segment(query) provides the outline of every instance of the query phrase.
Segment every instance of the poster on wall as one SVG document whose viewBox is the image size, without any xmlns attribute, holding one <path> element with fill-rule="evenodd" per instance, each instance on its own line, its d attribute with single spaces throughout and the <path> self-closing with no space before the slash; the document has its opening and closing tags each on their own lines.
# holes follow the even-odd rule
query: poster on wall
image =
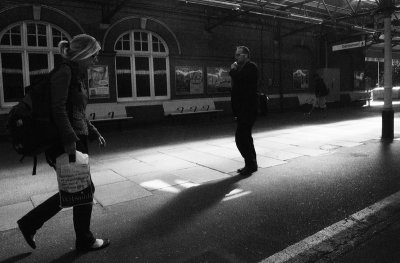
<svg viewBox="0 0 400 263">
<path fill-rule="evenodd" d="M 198 66 L 176 66 L 175 70 L 176 86 L 176 95 L 195 94 L 204 94 L 203 71 L 202 67 Z"/>
<path fill-rule="evenodd" d="M 104 65 L 97 65 L 93 66 L 88 67 L 88 85 L 89 99 L 94 99 L 109 98 L 110 94 L 109 89 L 109 81 L 108 66 Z"/>
<path fill-rule="evenodd" d="M 293 88 L 296 89 L 308 89 L 309 87 L 309 71 L 304 69 L 298 69 L 293 71 Z"/>
<path fill-rule="evenodd" d="M 225 67 L 207 67 L 207 92 L 208 94 L 217 93 L 229 93 L 231 90 L 231 78 L 229 74 L 229 68 Z"/>
</svg>

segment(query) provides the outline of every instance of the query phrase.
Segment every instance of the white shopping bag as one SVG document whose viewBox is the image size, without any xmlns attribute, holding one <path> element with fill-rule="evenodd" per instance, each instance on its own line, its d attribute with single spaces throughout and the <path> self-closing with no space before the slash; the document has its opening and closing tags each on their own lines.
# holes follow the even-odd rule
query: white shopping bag
<svg viewBox="0 0 400 263">
<path fill-rule="evenodd" d="M 90 172 L 89 160 L 89 156 L 78 151 L 77 150 L 75 156 L 71 156 L 65 153 L 60 156 L 56 159 L 56 168 L 60 197 L 60 207 L 68 207 L 72 206 L 85 204 L 93 202 L 93 195 L 91 179 Z"/>
</svg>

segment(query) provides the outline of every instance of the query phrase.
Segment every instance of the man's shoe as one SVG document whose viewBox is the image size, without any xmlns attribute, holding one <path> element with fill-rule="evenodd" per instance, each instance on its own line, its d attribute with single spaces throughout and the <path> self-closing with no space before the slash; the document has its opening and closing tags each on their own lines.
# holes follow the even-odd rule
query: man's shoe
<svg viewBox="0 0 400 263">
<path fill-rule="evenodd" d="M 28 231 L 24 228 L 22 223 L 18 219 L 17 223 L 20 230 L 24 238 L 28 244 L 31 248 L 36 249 L 36 245 L 34 237 L 34 234 L 28 233 Z"/>
<path fill-rule="evenodd" d="M 250 176 L 250 175 L 258 170 L 258 167 L 256 166 L 252 166 L 250 167 L 244 167 L 244 169 L 240 171 L 240 175 L 245 176 Z"/>
<path fill-rule="evenodd" d="M 88 252 L 93 251 L 100 250 L 109 246 L 110 244 L 110 240 L 108 239 L 100 239 L 104 242 L 100 245 L 97 245 L 97 238 L 93 245 L 86 247 L 88 246 L 83 247 L 79 246 L 76 247 L 76 251 L 77 250 L 81 252 Z"/>
<path fill-rule="evenodd" d="M 240 173 L 242 173 L 240 172 L 246 168 L 244 167 L 237 169 L 237 172 Z"/>
</svg>

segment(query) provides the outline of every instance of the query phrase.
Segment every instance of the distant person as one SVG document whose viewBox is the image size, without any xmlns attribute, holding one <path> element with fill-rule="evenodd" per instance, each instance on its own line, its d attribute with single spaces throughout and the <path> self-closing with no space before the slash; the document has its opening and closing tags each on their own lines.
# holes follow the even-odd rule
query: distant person
<svg viewBox="0 0 400 263">
<path fill-rule="evenodd" d="M 326 97 L 329 93 L 329 91 L 324 81 L 319 75 L 320 74 L 315 73 L 313 77 L 314 81 L 315 93 L 315 100 L 313 105 L 311 109 L 306 115 L 306 117 L 310 117 L 312 112 L 317 108 L 323 109 L 322 110 L 325 117 L 327 113 L 326 98 Z"/>
<path fill-rule="evenodd" d="M 77 150 L 84 153 L 88 153 L 88 138 L 97 139 L 100 145 L 105 145 L 105 140 L 86 117 L 85 111 L 87 103 L 87 92 L 82 75 L 86 73 L 87 68 L 96 62 L 98 53 L 101 48 L 96 39 L 88 35 L 82 34 L 74 37 L 71 42 L 61 41 L 59 44 L 60 53 L 64 60 L 57 71 L 52 74 L 51 81 L 51 108 L 53 120 L 59 131 L 60 141 L 45 152 L 46 158 L 49 164 L 54 167 L 56 158 L 64 153 L 71 154 L 75 154 Z M 34 249 L 36 248 L 35 237 L 36 231 L 42 227 L 44 223 L 55 215 L 61 210 L 59 192 L 54 195 L 32 210 L 17 222 L 20 230 L 28 244 Z M 96 239 L 90 230 L 90 225 L 92 209 L 92 204 L 73 206 L 73 220 L 76 236 L 76 249 L 80 251 L 88 251 L 101 249 L 107 247 L 111 242 L 107 239 Z M 94 192 L 94 186 L 92 182 L 92 188 Z"/>
<path fill-rule="evenodd" d="M 235 54 L 236 61 L 231 66 L 230 75 L 232 79 L 232 83 L 231 102 L 233 114 L 237 124 L 235 136 L 235 141 L 238 149 L 245 161 L 245 167 L 238 169 L 239 175 L 248 176 L 258 170 L 255 147 L 254 149 L 252 134 L 252 129 L 257 117 L 258 109 L 257 83 L 258 81 L 258 69 L 256 64 L 250 60 L 250 52 L 248 48 L 244 46 L 237 46 Z"/>
</svg>

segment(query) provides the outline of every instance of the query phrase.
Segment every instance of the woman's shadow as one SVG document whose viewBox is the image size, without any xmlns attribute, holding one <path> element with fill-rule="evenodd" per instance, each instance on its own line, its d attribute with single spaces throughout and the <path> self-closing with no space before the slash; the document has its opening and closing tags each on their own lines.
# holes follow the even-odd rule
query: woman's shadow
<svg viewBox="0 0 400 263">
<path fill-rule="evenodd" d="M 32 252 L 27 252 L 25 253 L 21 253 L 21 254 L 10 257 L 1 261 L 0 262 L 1 263 L 10 263 L 19 262 L 19 261 L 24 259 L 32 254 Z"/>
</svg>

